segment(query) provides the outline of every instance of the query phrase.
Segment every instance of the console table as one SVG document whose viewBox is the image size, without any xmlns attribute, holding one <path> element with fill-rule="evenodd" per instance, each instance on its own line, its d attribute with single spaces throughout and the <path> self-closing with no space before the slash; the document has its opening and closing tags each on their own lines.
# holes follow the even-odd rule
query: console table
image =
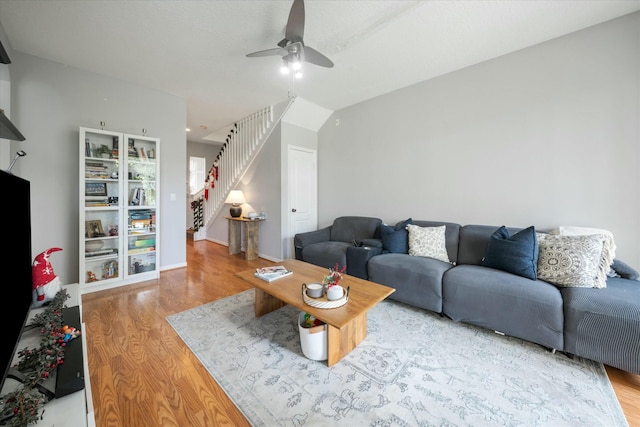
<svg viewBox="0 0 640 427">
<path fill-rule="evenodd" d="M 243 224 L 244 226 L 244 236 L 245 258 L 247 260 L 252 260 L 258 258 L 258 247 L 259 223 L 265 220 L 260 218 L 254 219 L 249 219 L 238 217 L 233 217 L 227 216 L 225 217 L 229 222 L 228 240 L 229 242 L 229 254 L 231 255 L 236 254 L 241 252 L 241 239 Z"/>
</svg>

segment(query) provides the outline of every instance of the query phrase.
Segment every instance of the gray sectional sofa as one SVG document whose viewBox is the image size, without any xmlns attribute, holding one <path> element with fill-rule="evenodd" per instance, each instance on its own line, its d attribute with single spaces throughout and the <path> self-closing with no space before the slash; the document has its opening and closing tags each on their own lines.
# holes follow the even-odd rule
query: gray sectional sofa
<svg viewBox="0 0 640 427">
<path fill-rule="evenodd" d="M 425 256 L 415 256 L 401 250 L 388 251 L 383 242 L 384 228 L 389 229 L 379 218 L 359 217 L 340 217 L 335 220 L 333 225 L 322 230 L 295 235 L 296 259 L 327 267 L 333 267 L 336 263 L 347 266 L 347 273 L 395 288 L 396 290 L 389 298 L 444 315 L 455 321 L 469 323 L 539 344 L 547 348 L 601 362 L 640 375 L 640 283 L 637 279 L 637 272 L 618 260 L 613 263 L 614 270 L 619 264 L 622 277 L 607 277 L 604 288 L 560 286 L 538 279 L 534 280 L 508 271 L 484 265 L 488 247 L 499 226 L 481 225 L 462 225 L 449 222 L 412 220 L 411 224 L 420 227 L 445 227 L 446 252 L 449 262 Z M 523 229 L 507 228 L 509 236 L 513 236 Z M 395 229 L 401 229 L 406 225 L 402 222 L 395 225 Z M 329 239 L 340 237 L 341 245 Z M 351 223 L 354 227 L 353 233 L 349 232 Z"/>
</svg>

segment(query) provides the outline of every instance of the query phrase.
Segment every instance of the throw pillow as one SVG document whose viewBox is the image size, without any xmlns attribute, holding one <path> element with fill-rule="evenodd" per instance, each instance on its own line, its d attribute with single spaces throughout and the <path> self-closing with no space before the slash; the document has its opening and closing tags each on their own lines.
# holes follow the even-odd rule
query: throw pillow
<svg viewBox="0 0 640 427">
<path fill-rule="evenodd" d="M 539 254 L 538 259 L 538 279 L 544 280 L 561 287 L 578 287 L 601 288 L 606 287 L 606 271 L 602 270 L 600 261 L 604 247 L 605 236 L 601 234 L 574 236 L 543 234 L 538 233 Z"/>
<path fill-rule="evenodd" d="M 408 253 L 408 233 L 406 226 L 412 223 L 412 219 L 411 218 L 399 223 L 394 227 L 384 224 L 380 224 L 381 238 L 383 247 L 383 251 L 391 253 L 401 253 L 405 254 Z"/>
<path fill-rule="evenodd" d="M 446 262 L 450 262 L 446 248 L 446 241 L 445 236 L 446 226 L 432 227 L 422 227 L 411 224 L 407 225 L 408 234 L 409 255 L 414 256 L 428 257 L 440 260 Z"/>
<path fill-rule="evenodd" d="M 614 240 L 613 232 L 607 230 L 587 227 L 567 226 L 558 226 L 557 234 L 569 236 L 601 234 L 605 236 L 604 248 L 600 262 L 602 268 L 609 277 L 612 272 L 611 266 L 613 263 L 615 256 L 615 252 L 616 246 Z"/>
<path fill-rule="evenodd" d="M 505 226 L 501 226 L 492 235 L 488 244 L 486 256 L 482 259 L 482 265 L 493 268 L 509 272 L 535 281 L 537 277 L 538 249 L 538 243 L 534 226 L 531 226 L 511 236 Z"/>
</svg>

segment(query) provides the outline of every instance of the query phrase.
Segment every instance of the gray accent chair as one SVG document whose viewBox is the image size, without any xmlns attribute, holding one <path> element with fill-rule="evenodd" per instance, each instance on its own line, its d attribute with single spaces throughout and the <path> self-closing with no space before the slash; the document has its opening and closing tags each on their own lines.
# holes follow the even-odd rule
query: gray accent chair
<svg viewBox="0 0 640 427">
<path fill-rule="evenodd" d="M 363 244 L 367 246 L 371 245 L 380 246 L 378 232 L 378 228 L 382 221 L 378 218 L 358 216 L 343 216 L 335 219 L 332 225 L 318 230 L 304 233 L 299 233 L 294 236 L 295 258 L 316 265 L 327 268 L 333 268 L 337 263 L 339 267 L 348 266 L 347 252 L 348 248 Z"/>
</svg>

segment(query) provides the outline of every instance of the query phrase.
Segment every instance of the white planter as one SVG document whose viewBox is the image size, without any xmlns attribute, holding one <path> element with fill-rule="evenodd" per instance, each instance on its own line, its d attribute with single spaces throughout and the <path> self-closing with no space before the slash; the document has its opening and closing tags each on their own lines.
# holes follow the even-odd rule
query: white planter
<svg viewBox="0 0 640 427">
<path fill-rule="evenodd" d="M 326 296 L 327 294 L 327 299 L 333 301 L 333 300 L 337 300 L 343 297 L 344 293 L 344 289 L 341 286 L 337 285 L 335 286 L 331 286 L 333 287 L 327 289 Z"/>
<path fill-rule="evenodd" d="M 300 336 L 302 353 L 308 358 L 312 360 L 321 361 L 327 360 L 327 349 L 328 345 L 327 338 L 327 324 L 322 324 L 314 327 L 308 328 L 302 326 L 304 322 L 304 312 L 300 312 L 297 320 Z"/>
</svg>

